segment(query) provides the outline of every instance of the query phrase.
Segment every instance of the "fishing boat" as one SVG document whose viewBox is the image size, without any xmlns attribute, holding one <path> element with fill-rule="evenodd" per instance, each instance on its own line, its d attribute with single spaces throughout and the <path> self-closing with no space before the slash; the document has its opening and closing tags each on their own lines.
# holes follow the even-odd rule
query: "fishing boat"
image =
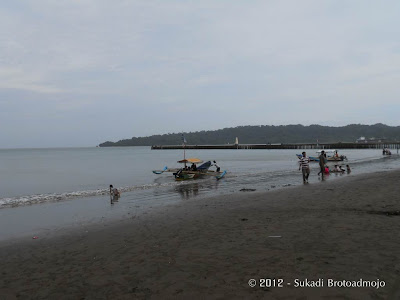
<svg viewBox="0 0 400 300">
<path fill-rule="evenodd" d="M 338 150 L 333 149 L 329 149 L 327 150 L 321 150 L 317 151 L 317 155 L 319 155 L 315 157 L 313 156 L 309 156 L 311 162 L 312 161 L 319 162 L 319 157 L 322 151 L 325 151 L 327 161 L 340 161 L 347 160 L 347 157 L 343 155 L 339 155 L 338 152 Z M 300 160 L 302 156 L 301 154 L 296 154 L 296 155 Z"/>
<path fill-rule="evenodd" d="M 204 177 L 209 176 L 214 176 L 218 180 L 225 176 L 226 172 L 227 171 L 219 172 L 208 169 L 211 167 L 211 161 L 204 162 L 197 158 L 187 158 L 177 162 L 185 165 L 181 168 L 168 168 L 167 166 L 162 170 L 154 170 L 153 173 L 158 175 L 164 173 L 164 172 L 171 173 L 174 175 L 175 180 L 179 181 L 190 180 Z"/>
<path fill-rule="evenodd" d="M 320 155 L 322 151 L 326 151 L 325 152 L 327 156 L 327 161 L 341 161 L 348 160 L 346 156 L 344 155 L 340 155 L 338 154 L 338 150 L 333 149 L 330 149 L 326 150 L 321 150 L 317 151 L 318 156 Z"/>
<path fill-rule="evenodd" d="M 221 171 L 223 172 L 217 171 L 209 170 L 212 164 L 210 160 L 205 162 L 197 158 L 186 158 L 185 147 L 186 141 L 183 136 L 182 139 L 184 142 L 184 159 L 177 162 L 184 165 L 184 166 L 180 168 L 169 168 L 166 166 L 161 170 L 154 170 L 153 173 L 159 175 L 165 172 L 172 173 L 177 181 L 191 180 L 208 176 L 214 176 L 218 180 L 222 178 L 226 175 L 227 171 Z"/>
</svg>

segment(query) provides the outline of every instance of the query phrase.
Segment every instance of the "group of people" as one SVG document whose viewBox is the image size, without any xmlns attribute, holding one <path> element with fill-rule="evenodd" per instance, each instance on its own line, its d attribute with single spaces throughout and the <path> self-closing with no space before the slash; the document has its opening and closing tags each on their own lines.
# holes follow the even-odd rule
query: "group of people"
<svg viewBox="0 0 400 300">
<path fill-rule="evenodd" d="M 321 153 L 319 157 L 319 162 L 320 170 L 317 174 L 322 176 L 327 175 L 328 175 L 332 172 L 342 173 L 346 171 L 349 173 L 351 172 L 350 166 L 347 164 L 345 169 L 340 165 L 335 165 L 334 169 L 330 169 L 327 165 L 327 159 L 325 151 L 321 151 Z M 300 158 L 299 165 L 299 171 L 301 168 L 303 177 L 303 183 L 308 183 L 309 173 L 310 175 L 310 169 L 309 165 L 310 161 L 310 158 L 306 156 L 306 152 L 302 152 L 302 157 Z"/>
<path fill-rule="evenodd" d="M 190 166 L 185 165 L 182 169 L 184 171 L 197 171 L 197 167 L 194 163 Z"/>
<path fill-rule="evenodd" d="M 383 155 L 391 155 L 391 151 L 389 149 L 385 148 L 384 148 L 382 152 Z"/>
<path fill-rule="evenodd" d="M 186 165 L 185 166 L 185 167 L 181 169 L 184 171 L 197 171 L 197 167 L 195 163 L 192 163 L 192 165 L 190 167 Z M 211 166 L 215 166 L 216 170 L 216 172 L 220 172 L 220 167 L 216 162 L 214 159 L 213 164 L 211 164 Z"/>
<path fill-rule="evenodd" d="M 334 169 L 330 171 L 333 172 L 345 172 L 345 171 L 349 172 L 351 171 L 349 165 L 346 165 L 346 169 L 344 169 L 341 165 L 339 166 L 340 165 L 335 165 Z"/>
</svg>

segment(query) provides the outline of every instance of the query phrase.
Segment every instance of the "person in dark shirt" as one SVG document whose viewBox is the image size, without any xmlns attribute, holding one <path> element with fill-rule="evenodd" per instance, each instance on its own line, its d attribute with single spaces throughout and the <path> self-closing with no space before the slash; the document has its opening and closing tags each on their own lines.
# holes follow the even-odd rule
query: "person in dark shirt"
<svg viewBox="0 0 400 300">
<path fill-rule="evenodd" d="M 319 162 L 320 170 L 318 174 L 319 176 L 321 173 L 323 177 L 324 174 L 326 161 L 327 161 L 325 154 L 325 152 L 326 151 L 322 150 L 320 155 L 319 158 Z"/>
</svg>

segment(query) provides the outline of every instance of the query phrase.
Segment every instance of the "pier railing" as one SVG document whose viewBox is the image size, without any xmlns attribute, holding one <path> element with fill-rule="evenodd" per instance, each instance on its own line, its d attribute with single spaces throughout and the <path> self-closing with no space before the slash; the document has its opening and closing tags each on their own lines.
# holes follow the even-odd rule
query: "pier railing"
<svg viewBox="0 0 400 300">
<path fill-rule="evenodd" d="M 371 143 L 338 143 L 302 143 L 280 144 L 235 144 L 213 145 L 185 145 L 185 149 L 385 149 L 383 148 L 392 149 L 400 149 L 400 142 Z M 151 146 L 151 150 L 164 150 L 179 149 L 183 149 L 183 145 L 155 145 Z"/>
</svg>

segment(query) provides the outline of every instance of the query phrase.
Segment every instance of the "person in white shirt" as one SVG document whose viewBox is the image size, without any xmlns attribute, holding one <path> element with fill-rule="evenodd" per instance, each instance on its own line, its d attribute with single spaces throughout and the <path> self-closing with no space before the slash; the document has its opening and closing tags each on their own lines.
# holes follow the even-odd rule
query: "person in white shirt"
<svg viewBox="0 0 400 300">
<path fill-rule="evenodd" d="M 308 183 L 308 179 L 310 172 L 310 166 L 309 168 L 310 159 L 306 156 L 306 152 L 302 152 L 302 157 L 300 158 L 299 165 L 299 171 L 301 168 L 303 177 L 303 183 Z"/>
<path fill-rule="evenodd" d="M 111 200 L 113 201 L 117 201 L 120 196 L 120 193 L 117 188 L 114 188 L 113 185 L 110 185 L 110 192 Z"/>
<path fill-rule="evenodd" d="M 214 159 L 213 163 L 215 163 L 212 165 L 216 167 L 216 172 L 220 172 L 220 167 L 216 162 Z"/>
</svg>

